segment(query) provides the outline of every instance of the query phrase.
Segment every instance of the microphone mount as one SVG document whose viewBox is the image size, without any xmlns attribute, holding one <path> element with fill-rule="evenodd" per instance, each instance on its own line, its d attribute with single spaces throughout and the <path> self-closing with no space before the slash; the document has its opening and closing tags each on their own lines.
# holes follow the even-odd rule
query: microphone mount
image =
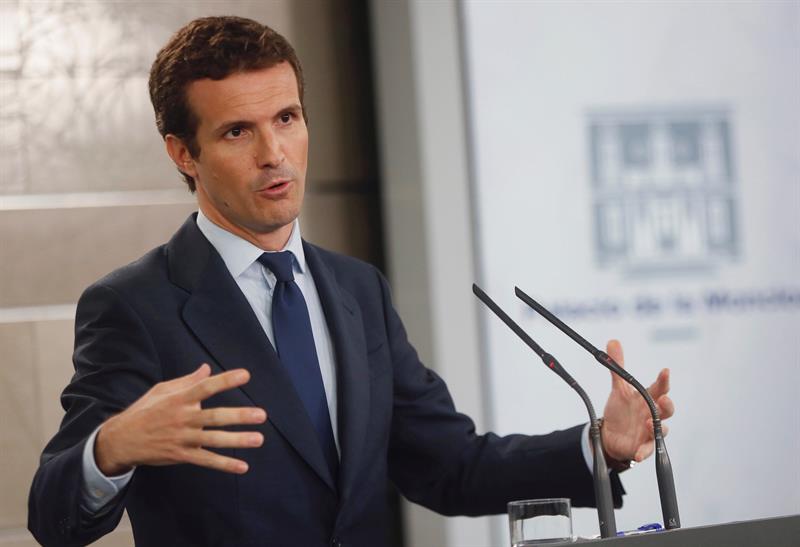
<svg viewBox="0 0 800 547">
<path fill-rule="evenodd" d="M 545 351 L 515 322 L 477 285 L 473 284 L 473 293 L 492 311 L 527 345 L 540 357 L 543 363 L 565 381 L 582 398 L 590 417 L 590 437 L 593 449 L 593 476 L 595 496 L 597 502 L 598 520 L 602 538 L 615 537 L 616 533 L 616 525 L 610 483 L 607 466 L 603 453 L 600 431 L 600 422 L 597 417 L 593 406 L 587 394 L 574 378 L 567 372 L 553 356 Z"/>
<path fill-rule="evenodd" d="M 662 512 L 665 528 L 674 529 L 681 527 L 671 462 L 665 444 L 659 410 L 647 389 L 607 354 L 594 346 L 518 287 L 515 287 L 515 295 L 587 351 L 602 365 L 622 378 L 636 389 L 645 400 L 649 408 L 653 422 L 655 450 L 655 462 Z"/>
</svg>

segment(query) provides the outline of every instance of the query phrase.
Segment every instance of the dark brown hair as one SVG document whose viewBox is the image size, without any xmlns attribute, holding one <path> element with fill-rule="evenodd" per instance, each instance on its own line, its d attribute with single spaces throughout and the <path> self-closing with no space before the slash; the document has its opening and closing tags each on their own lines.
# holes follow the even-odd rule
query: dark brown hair
<svg viewBox="0 0 800 547">
<path fill-rule="evenodd" d="M 150 71 L 149 84 L 150 97 L 154 108 L 157 126 L 162 138 L 171 133 L 185 143 L 192 157 L 197 158 L 201 152 L 196 140 L 196 131 L 199 120 L 191 110 L 186 95 L 186 89 L 192 81 L 208 78 L 218 81 L 236 72 L 269 68 L 282 62 L 288 62 L 294 70 L 304 117 L 306 117 L 304 102 L 304 83 L 301 65 L 294 50 L 287 40 L 272 29 L 253 20 L 239 17 L 226 16 L 201 18 L 192 21 L 178 31 L 158 53 Z M 181 171 L 190 191 L 194 192 L 196 187 L 194 179 Z"/>
</svg>

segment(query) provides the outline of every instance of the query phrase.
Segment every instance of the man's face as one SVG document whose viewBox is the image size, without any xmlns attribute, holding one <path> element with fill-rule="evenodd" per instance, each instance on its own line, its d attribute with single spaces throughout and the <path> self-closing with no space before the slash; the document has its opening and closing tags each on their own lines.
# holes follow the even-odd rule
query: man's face
<svg viewBox="0 0 800 547">
<path fill-rule="evenodd" d="M 298 215 L 302 204 L 307 166 L 308 135 L 302 112 L 295 73 L 288 63 L 282 62 L 272 67 L 233 74 L 221 80 L 204 79 L 192 82 L 187 89 L 188 104 L 198 120 L 196 139 L 200 152 L 197 158 L 192 158 L 176 138 L 171 145 L 179 148 L 177 155 L 169 152 L 180 168 L 196 180 L 198 204 L 205 215 L 224 228 L 261 246 L 282 247 L 291 232 L 291 224 Z"/>
</svg>

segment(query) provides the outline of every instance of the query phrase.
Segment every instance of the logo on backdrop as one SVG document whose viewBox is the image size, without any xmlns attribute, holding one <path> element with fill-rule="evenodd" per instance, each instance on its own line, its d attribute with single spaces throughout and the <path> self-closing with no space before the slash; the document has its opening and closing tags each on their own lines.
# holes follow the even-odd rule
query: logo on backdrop
<svg viewBox="0 0 800 547">
<path fill-rule="evenodd" d="M 596 257 L 600 266 L 621 266 L 626 273 L 646 275 L 680 271 L 708 271 L 718 264 L 737 257 L 738 239 L 734 164 L 729 113 L 726 109 L 686 108 L 672 111 L 610 109 L 590 112 L 588 123 Z"/>
</svg>

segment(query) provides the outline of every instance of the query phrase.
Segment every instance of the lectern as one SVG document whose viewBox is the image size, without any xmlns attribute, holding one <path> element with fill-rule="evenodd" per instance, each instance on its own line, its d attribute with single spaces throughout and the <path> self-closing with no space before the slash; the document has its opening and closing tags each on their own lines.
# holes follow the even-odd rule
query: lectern
<svg viewBox="0 0 800 547">
<path fill-rule="evenodd" d="M 602 547 L 768 547 L 798 547 L 800 543 L 800 515 L 779 517 L 698 527 L 669 530 L 633 536 L 592 540 L 581 540 L 577 542 L 595 545 Z"/>
</svg>

